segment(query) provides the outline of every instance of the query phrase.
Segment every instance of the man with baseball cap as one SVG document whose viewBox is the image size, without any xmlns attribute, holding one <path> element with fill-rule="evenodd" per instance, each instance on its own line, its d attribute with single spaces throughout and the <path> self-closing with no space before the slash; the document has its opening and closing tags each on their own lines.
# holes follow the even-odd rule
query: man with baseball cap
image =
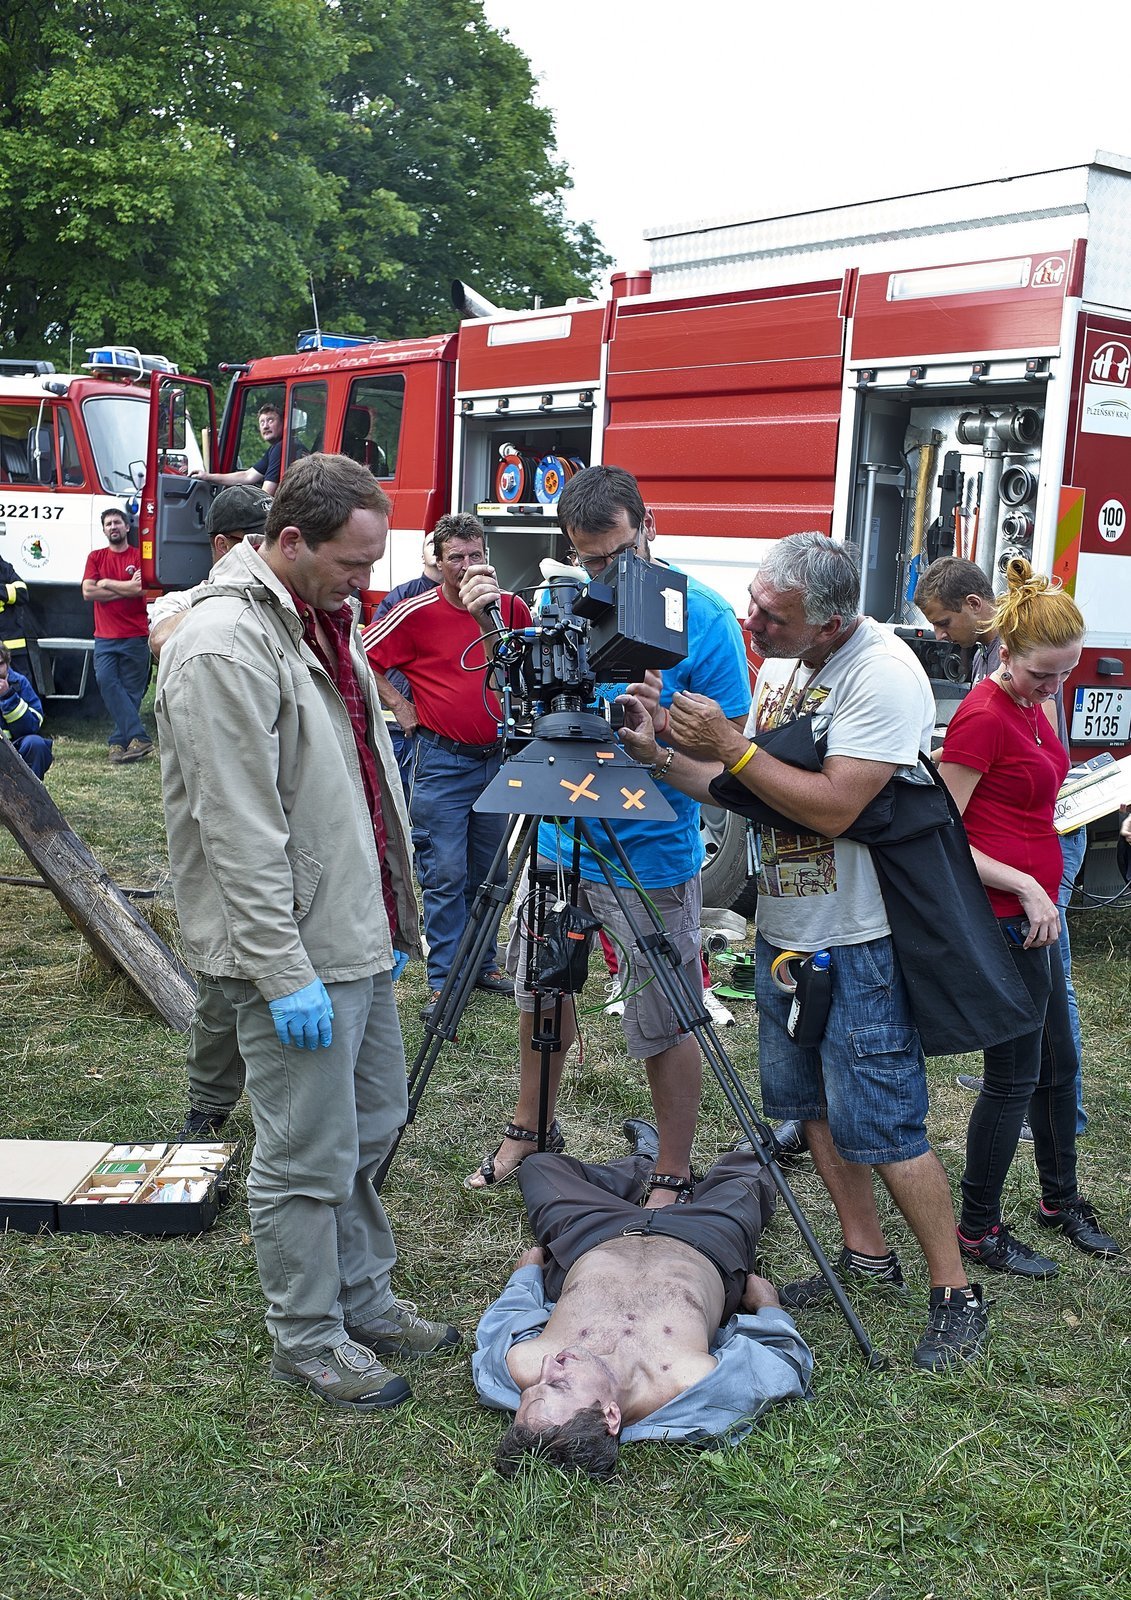
<svg viewBox="0 0 1131 1600">
<path fill-rule="evenodd" d="M 180 1137 L 187 1139 L 216 1137 L 243 1093 L 245 1069 L 237 1047 L 235 1014 L 218 981 L 202 973 L 198 978 L 198 995 L 186 1063 L 189 1091 L 189 1109 Z M 215 575 L 225 556 L 246 538 L 256 549 L 264 537 L 265 519 L 273 499 L 258 487 L 241 483 L 223 489 L 211 502 L 206 525 L 212 547 L 213 567 L 207 580 L 191 589 L 166 593 L 150 607 L 149 647 L 155 658 Z"/>
<path fill-rule="evenodd" d="M 263 539 L 266 516 L 273 499 L 258 487 L 241 483 L 225 488 L 213 499 L 207 516 L 206 527 L 211 545 L 213 568 L 246 537 L 256 548 Z M 197 598 L 212 580 L 212 571 L 205 582 L 187 590 L 167 592 L 149 607 L 149 648 L 155 659 L 159 657 L 161 649 Z"/>
</svg>

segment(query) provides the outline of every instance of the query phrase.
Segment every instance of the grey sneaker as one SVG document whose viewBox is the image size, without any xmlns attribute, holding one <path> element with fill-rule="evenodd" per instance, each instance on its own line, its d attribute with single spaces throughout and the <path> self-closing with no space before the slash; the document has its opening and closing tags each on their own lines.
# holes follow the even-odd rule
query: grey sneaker
<svg viewBox="0 0 1131 1600">
<path fill-rule="evenodd" d="M 1003 1221 L 990 1228 L 980 1240 L 973 1240 L 958 1231 L 957 1236 L 961 1255 L 991 1270 L 1036 1279 L 1055 1277 L 1059 1272 L 1058 1264 L 1052 1259 L 1040 1254 L 1014 1237 Z"/>
<path fill-rule="evenodd" d="M 357 1413 L 390 1408 L 410 1398 L 412 1390 L 404 1379 L 389 1372 L 371 1350 L 349 1338 L 341 1344 L 325 1348 L 312 1358 L 295 1359 L 276 1349 L 270 1374 L 274 1380 L 307 1388 L 328 1404 Z"/>
<path fill-rule="evenodd" d="M 983 1087 L 983 1077 L 979 1075 L 957 1074 L 955 1081 L 958 1087 L 975 1094 L 981 1094 Z"/>
<path fill-rule="evenodd" d="M 858 1266 L 848 1248 L 842 1248 L 834 1267 L 835 1274 L 846 1288 L 868 1287 L 903 1300 L 908 1299 L 909 1295 L 896 1252 L 890 1252 L 882 1268 L 877 1271 L 868 1271 Z M 834 1297 L 824 1276 L 819 1273 L 812 1277 L 783 1285 L 780 1291 L 780 1301 L 783 1308 L 803 1310 L 832 1303 Z"/>
<path fill-rule="evenodd" d="M 437 1353 L 446 1353 L 460 1346 L 462 1336 L 455 1326 L 429 1321 L 417 1315 L 414 1305 L 394 1299 L 381 1316 L 363 1324 L 345 1323 L 348 1336 L 378 1354 L 407 1358 L 418 1358 Z"/>
</svg>

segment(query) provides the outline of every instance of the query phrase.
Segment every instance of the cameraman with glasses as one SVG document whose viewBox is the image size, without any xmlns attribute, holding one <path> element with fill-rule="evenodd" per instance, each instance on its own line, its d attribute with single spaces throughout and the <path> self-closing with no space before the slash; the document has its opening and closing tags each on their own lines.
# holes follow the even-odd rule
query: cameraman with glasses
<svg viewBox="0 0 1131 1600">
<path fill-rule="evenodd" d="M 692 1190 L 691 1153 L 701 1095 L 702 1061 L 696 1038 L 680 1030 L 673 1012 L 604 879 L 600 863 L 583 844 L 581 851 L 582 904 L 608 929 L 619 952 L 625 1012 L 621 1020 L 629 1055 L 645 1062 L 660 1144 L 645 1203 L 654 1207 L 688 1200 Z M 700 936 L 702 846 L 699 803 L 664 784 L 664 753 L 651 773 L 675 813 L 675 821 L 618 821 L 612 825 L 635 873 L 679 949 L 683 971 L 697 993 L 702 987 Z M 595 693 L 601 701 L 628 692 L 651 700 L 657 736 L 667 738 L 669 703 L 680 689 L 711 695 L 740 729 L 749 705 L 750 681 L 742 636 L 734 612 L 720 596 L 690 576 L 687 580 L 688 656 L 662 674 L 662 685 L 598 684 Z M 598 464 L 576 473 L 562 492 L 556 512 L 576 563 L 593 579 L 605 576 L 627 550 L 650 562 L 657 526 L 634 477 L 623 468 Z M 520 1019 L 520 1076 L 517 1109 L 500 1145 L 464 1183 L 479 1190 L 511 1178 L 524 1158 L 536 1148 L 541 1057 L 532 1044 L 533 996 L 515 985 Z M 540 829 L 539 852 L 544 864 L 571 867 L 574 849 L 573 829 L 546 822 Z M 462 593 L 467 608 L 482 619 L 500 591 L 487 567 L 469 572 Z M 567 1011 L 562 1018 L 562 1048 L 551 1059 L 549 1119 L 553 1117 L 564 1059 L 576 1036 L 576 1018 Z M 512 915 L 507 967 L 512 976 L 519 970 L 522 917 Z M 561 1130 L 550 1126 L 550 1148 L 564 1148 Z"/>
</svg>

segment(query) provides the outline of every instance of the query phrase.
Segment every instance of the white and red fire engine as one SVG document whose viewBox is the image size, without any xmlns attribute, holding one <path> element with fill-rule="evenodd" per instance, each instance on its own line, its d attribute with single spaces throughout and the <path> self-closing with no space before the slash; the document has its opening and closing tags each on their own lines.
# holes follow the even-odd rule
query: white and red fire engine
<svg viewBox="0 0 1131 1600">
<path fill-rule="evenodd" d="M 710 583 L 744 613 L 747 582 L 769 540 L 816 527 L 860 549 L 867 612 L 908 632 L 934 682 L 942 722 L 963 692 L 967 662 L 933 637 L 910 600 L 922 565 L 939 554 L 967 554 L 997 582 L 1004 559 L 1017 550 L 1073 591 L 1088 621 L 1087 649 L 1066 694 L 1075 755 L 1131 753 L 1131 254 L 1131 160 L 1101 154 L 1090 165 L 775 219 L 690 227 L 651 235 L 652 270 L 614 277 L 609 299 L 520 312 L 496 310 L 456 285 L 456 302 L 465 315 L 454 335 L 381 343 L 308 338 L 296 355 L 253 360 L 235 370 L 213 463 L 223 471 L 249 466 L 261 452 L 255 413 L 266 400 L 283 407 L 286 460 L 300 447 L 344 452 L 369 465 L 394 500 L 393 535 L 375 590 L 418 573 L 420 535 L 447 509 L 476 510 L 488 528 L 492 558 L 508 588 L 534 584 L 542 557 L 560 553 L 553 502 L 577 465 L 611 461 L 635 473 L 660 529 L 656 552 Z M 153 373 L 141 535 L 144 573 L 154 587 L 194 582 L 208 566 L 204 521 L 211 489 L 184 475 L 185 418 L 203 415 L 211 399 L 206 387 L 174 373 Z M 39 590 L 48 574 L 24 552 L 9 515 L 0 548 Z M 1099 826 L 1088 881 L 1114 883 L 1113 829 Z M 61 467 L 52 486 L 26 489 L 46 507 L 78 492 Z M 65 460 L 64 423 L 55 419 L 57 463 Z M 73 413 L 89 405 L 72 379 Z M 101 469 L 83 444 L 86 478 Z"/>
</svg>

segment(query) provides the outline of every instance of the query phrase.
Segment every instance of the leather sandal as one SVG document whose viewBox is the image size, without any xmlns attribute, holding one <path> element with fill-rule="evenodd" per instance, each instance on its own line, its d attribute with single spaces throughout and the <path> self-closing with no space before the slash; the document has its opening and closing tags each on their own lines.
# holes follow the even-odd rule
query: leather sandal
<svg viewBox="0 0 1131 1600">
<path fill-rule="evenodd" d="M 464 1179 L 464 1188 L 473 1191 L 505 1183 L 516 1176 L 519 1167 L 529 1154 L 536 1151 L 527 1151 L 510 1170 L 498 1179 L 495 1175 L 495 1163 L 502 1147 L 501 1143 L 494 1153 L 485 1155 L 476 1173 Z M 504 1139 L 527 1142 L 537 1147 L 539 1133 L 510 1122 L 504 1130 Z M 564 1152 L 566 1143 L 560 1126 L 556 1118 L 547 1130 L 546 1152 L 557 1154 Z M 473 1183 L 472 1178 L 478 1176 L 483 1179 L 483 1183 Z"/>
<path fill-rule="evenodd" d="M 653 1191 L 657 1189 L 675 1193 L 674 1205 L 688 1204 L 693 1197 L 695 1175 L 692 1171 L 691 1177 L 685 1178 L 670 1174 L 653 1172 L 646 1186 L 640 1204 L 645 1207 Z"/>
</svg>

